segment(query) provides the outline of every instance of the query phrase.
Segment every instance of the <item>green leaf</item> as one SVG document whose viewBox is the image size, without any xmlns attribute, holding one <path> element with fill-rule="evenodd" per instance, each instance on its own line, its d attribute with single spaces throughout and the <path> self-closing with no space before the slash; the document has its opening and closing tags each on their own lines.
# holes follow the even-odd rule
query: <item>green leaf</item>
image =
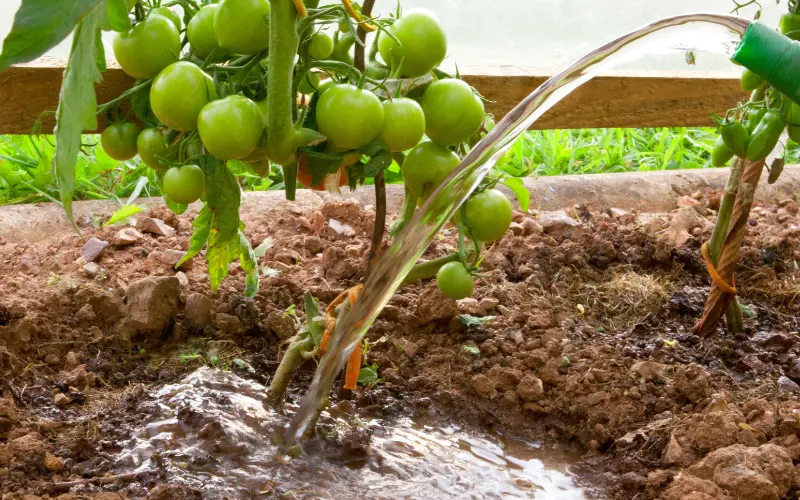
<svg viewBox="0 0 800 500">
<path fill-rule="evenodd" d="M 75 165 L 81 145 L 81 132 L 88 130 L 93 130 L 97 128 L 96 108 L 97 102 L 94 85 L 102 80 L 96 63 L 97 49 L 95 42 L 98 26 L 104 14 L 103 10 L 98 6 L 76 28 L 71 52 L 65 72 L 61 89 L 57 114 L 57 124 L 55 128 L 56 150 L 54 166 L 63 206 L 68 218 L 72 222 L 72 201 L 75 185 Z M 64 3 L 76 4 L 74 2 L 56 2 L 60 5 Z"/>
<path fill-rule="evenodd" d="M 107 13 L 110 27 L 115 31 L 120 32 L 128 32 L 132 27 L 128 12 L 127 4 L 126 0 L 106 0 Z"/>
<path fill-rule="evenodd" d="M 96 63 L 98 68 L 101 73 L 106 71 L 107 67 L 105 57 L 105 49 L 103 43 L 101 30 L 97 30 L 95 37 L 95 43 L 97 52 L 96 59 Z"/>
<path fill-rule="evenodd" d="M 361 368 L 357 380 L 358 384 L 368 387 L 371 387 L 381 382 L 378 376 L 378 366 L 375 362 L 370 366 L 366 366 Z"/>
<path fill-rule="evenodd" d="M 325 328 L 325 320 L 320 315 L 319 303 L 310 292 L 306 291 L 304 294 L 304 304 L 306 319 L 306 324 L 315 345 L 319 348 Z"/>
<path fill-rule="evenodd" d="M 530 193 L 520 178 L 512 177 L 507 177 L 503 179 L 503 183 L 513 192 L 518 201 L 523 212 L 527 212 L 530 204 Z"/>
<path fill-rule="evenodd" d="M 102 227 L 107 227 L 143 211 L 141 207 L 137 205 L 126 205 L 121 208 L 113 213 L 111 217 Z"/>
<path fill-rule="evenodd" d="M 199 254 L 201 250 L 205 247 L 208 241 L 211 228 L 211 223 L 213 219 L 213 214 L 208 206 L 204 206 L 193 222 L 194 231 L 190 241 L 189 249 L 182 259 L 178 263 L 175 267 L 179 267 L 192 258 Z"/>
<path fill-rule="evenodd" d="M 459 316 L 460 321 L 468 328 L 478 328 L 482 327 L 487 323 L 492 321 L 497 317 L 493 316 L 477 317 L 466 314 L 463 314 Z"/>
<path fill-rule="evenodd" d="M 0 53 L 0 72 L 6 71 L 11 65 L 31 61 L 41 56 L 66 38 L 79 23 L 83 24 L 95 7 L 102 3 L 102 0 L 23 0 L 16 13 L 11 31 L 4 40 L 2 53 Z M 94 29 L 103 18 L 96 16 L 85 31 L 91 32 L 91 43 L 94 44 Z"/>
<path fill-rule="evenodd" d="M 461 346 L 461 352 L 470 354 L 476 356 L 480 356 L 480 350 L 477 346 L 465 344 Z"/>
<path fill-rule="evenodd" d="M 256 372 L 252 365 L 245 361 L 239 358 L 233 358 L 232 363 L 238 367 L 247 371 L 251 374 L 255 374 Z"/>
</svg>

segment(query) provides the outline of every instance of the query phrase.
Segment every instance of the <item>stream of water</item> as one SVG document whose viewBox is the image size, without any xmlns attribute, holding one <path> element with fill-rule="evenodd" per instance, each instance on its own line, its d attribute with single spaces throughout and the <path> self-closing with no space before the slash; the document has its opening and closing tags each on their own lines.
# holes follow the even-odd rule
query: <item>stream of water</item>
<svg viewBox="0 0 800 500">
<path fill-rule="evenodd" d="M 346 315 L 338 321 L 326 354 L 321 360 L 312 383 L 287 431 L 288 442 L 299 442 L 330 392 L 333 383 L 352 351 L 434 237 L 518 137 L 559 101 L 601 72 L 648 55 L 693 51 L 732 55 L 750 21 L 739 17 L 719 14 L 688 14 L 659 20 L 612 41 L 587 54 L 535 90 L 500 121 L 490 133 L 472 149 L 453 173 L 415 214 L 413 218 L 376 263 L 358 300 Z"/>
</svg>

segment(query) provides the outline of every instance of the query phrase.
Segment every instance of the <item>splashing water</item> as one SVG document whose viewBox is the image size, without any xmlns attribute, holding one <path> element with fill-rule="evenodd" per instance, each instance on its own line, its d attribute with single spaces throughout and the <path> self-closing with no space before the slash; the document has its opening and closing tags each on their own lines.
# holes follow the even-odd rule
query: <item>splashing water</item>
<svg viewBox="0 0 800 500">
<path fill-rule="evenodd" d="M 732 56 L 750 21 L 739 17 L 719 14 L 689 14 L 662 19 L 614 40 L 586 55 L 541 85 L 502 119 L 488 135 L 475 146 L 451 175 L 415 214 L 412 219 L 376 263 L 362 293 L 352 309 L 338 322 L 326 355 L 321 360 L 312 383 L 288 430 L 287 441 L 296 443 L 303 435 L 329 394 L 333 383 L 356 345 L 418 260 L 434 237 L 518 137 L 557 103 L 600 72 L 647 55 L 694 51 L 709 52 Z"/>
</svg>

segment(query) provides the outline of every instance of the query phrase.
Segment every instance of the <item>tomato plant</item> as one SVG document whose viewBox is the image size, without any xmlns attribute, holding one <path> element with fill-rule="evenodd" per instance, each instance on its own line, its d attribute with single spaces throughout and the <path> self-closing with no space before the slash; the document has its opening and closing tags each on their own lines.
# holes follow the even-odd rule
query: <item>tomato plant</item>
<svg viewBox="0 0 800 500">
<path fill-rule="evenodd" d="M 152 78 L 169 65 L 176 62 L 181 49 L 179 33 L 172 21 L 160 15 L 155 15 L 138 24 L 127 33 L 120 33 L 114 38 L 113 47 L 115 58 L 126 73 L 135 78 Z"/>
<path fill-rule="evenodd" d="M 385 35 L 378 38 L 378 45 L 381 56 L 397 75 L 408 78 L 420 77 L 432 71 L 443 61 L 447 53 L 447 44 L 445 34 L 437 16 L 428 10 L 422 9 L 411 9 L 405 13 L 389 28 L 389 32 L 397 39 Z"/>
<path fill-rule="evenodd" d="M 165 174 L 163 180 L 163 186 L 165 194 L 168 198 L 178 203 L 187 204 L 197 201 L 202 195 L 205 189 L 206 181 L 204 172 L 199 166 L 191 164 L 170 168 Z"/>
<path fill-rule="evenodd" d="M 150 167 L 157 170 L 162 170 L 169 167 L 164 161 L 172 156 L 172 152 L 169 147 L 167 139 L 163 133 L 154 128 L 148 128 L 141 131 L 138 136 L 136 144 L 139 155 L 143 162 Z"/>
<path fill-rule="evenodd" d="M 511 224 L 513 215 L 511 203 L 503 193 L 495 189 L 491 189 L 472 196 L 465 204 L 463 212 L 463 221 L 473 236 L 478 240 L 484 242 L 491 242 L 501 238 L 506 232 Z"/>
<path fill-rule="evenodd" d="M 111 125 L 105 129 L 101 135 L 101 144 L 106 153 L 112 158 L 116 160 L 123 161 L 133 158 L 137 153 L 137 140 L 139 133 L 139 129 L 136 124 L 129 122 L 124 122 Z"/>
<path fill-rule="evenodd" d="M 380 132 L 379 137 L 391 152 L 400 152 L 408 150 L 420 142 L 425 132 L 425 115 L 420 105 L 414 100 L 407 98 L 397 98 L 383 102 L 384 112 L 384 122 Z"/>
<path fill-rule="evenodd" d="M 150 103 L 153 112 L 158 119 L 172 129 L 185 132 L 191 131 L 197 128 L 197 119 L 203 107 L 216 97 L 214 84 L 210 76 L 202 71 L 197 65 L 186 61 L 181 61 L 173 64 L 164 69 L 153 81 L 150 91 Z"/>
<path fill-rule="evenodd" d="M 347 149 L 357 149 L 366 145 L 378 136 L 384 121 L 384 112 L 381 102 L 373 93 L 349 84 L 334 85 L 322 94 L 316 107 L 316 118 L 319 130 L 323 134 L 337 147 Z"/>
<path fill-rule="evenodd" d="M 216 11 L 215 20 L 215 29 L 218 42 L 221 47 L 227 49 L 236 54 L 254 54 L 269 48 L 269 25 L 270 3 L 266 0 L 221 0 Z"/>
<path fill-rule="evenodd" d="M 485 115 L 484 106 L 480 98 L 476 96 L 472 88 L 462 80 L 454 79 L 444 79 L 431 84 L 424 93 L 422 100 L 422 108 L 424 112 L 426 125 L 426 133 L 431 140 L 446 146 L 452 146 L 466 141 L 478 131 L 483 123 Z"/>
<path fill-rule="evenodd" d="M 406 157 L 402 167 L 403 178 L 406 186 L 415 196 L 425 198 L 440 185 L 443 180 L 458 166 L 460 159 L 457 154 L 444 147 L 429 141 L 421 143 L 411 150 Z"/>
<path fill-rule="evenodd" d="M 195 55 L 203 59 L 207 58 L 213 54 L 213 60 L 223 60 L 227 54 L 226 50 L 221 48 L 217 40 L 215 17 L 218 6 L 216 3 L 202 7 L 192 19 L 187 26 L 187 37 L 191 48 Z"/>
<path fill-rule="evenodd" d="M 246 97 L 235 95 L 210 102 L 201 109 L 197 122 L 199 135 L 206 150 L 212 155 L 222 160 L 228 160 L 242 158 L 251 154 L 258 144 L 263 131 L 263 116 L 258 106 L 252 101 Z"/>
</svg>

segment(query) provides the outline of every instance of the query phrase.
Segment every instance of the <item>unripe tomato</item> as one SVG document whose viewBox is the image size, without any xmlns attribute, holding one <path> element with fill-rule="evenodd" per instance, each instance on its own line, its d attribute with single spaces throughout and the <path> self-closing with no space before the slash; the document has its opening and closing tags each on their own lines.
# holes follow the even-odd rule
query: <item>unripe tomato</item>
<svg viewBox="0 0 800 500">
<path fill-rule="evenodd" d="M 460 163 L 460 158 L 455 153 L 444 147 L 429 141 L 418 144 L 409 152 L 402 166 L 402 171 L 404 182 L 411 192 L 417 196 L 425 198 L 437 188 Z"/>
<path fill-rule="evenodd" d="M 263 116 L 258 106 L 251 100 L 242 96 L 234 95 L 208 103 L 201 111 L 198 118 L 198 132 L 205 148 L 210 154 L 222 160 L 227 160 L 243 158 L 251 154 L 259 143 L 263 130 Z"/>
<path fill-rule="evenodd" d="M 175 25 L 175 26 L 179 33 L 181 29 L 181 20 L 178 14 L 167 7 L 157 7 L 151 11 L 150 15 L 159 15 L 168 19 Z"/>
<path fill-rule="evenodd" d="M 400 152 L 408 150 L 420 142 L 425 132 L 425 117 L 421 106 L 414 100 L 407 98 L 396 98 L 384 102 L 384 123 L 379 135 L 380 139 L 386 144 L 389 151 L 394 152 Z"/>
<path fill-rule="evenodd" d="M 333 39 L 327 33 L 319 32 L 311 36 L 307 47 L 308 55 L 315 59 L 328 59 L 333 52 L 334 46 Z"/>
<path fill-rule="evenodd" d="M 465 203 L 464 216 L 464 223 L 474 238 L 484 242 L 491 242 L 501 238 L 507 231 L 511 224 L 513 215 L 511 203 L 503 193 L 495 189 L 491 189 L 470 197 Z"/>
<path fill-rule="evenodd" d="M 785 124 L 784 119 L 776 112 L 769 109 L 751 135 L 747 150 L 747 159 L 751 161 L 759 161 L 765 159 L 777 144 Z"/>
<path fill-rule="evenodd" d="M 112 42 L 115 57 L 125 73 L 135 78 L 152 78 L 169 65 L 177 61 L 181 50 L 179 33 L 172 21 L 162 16 L 156 15 L 150 17 L 139 23 L 126 33 L 117 34 Z"/>
<path fill-rule="evenodd" d="M 164 194 L 172 201 L 183 204 L 189 204 L 195 202 L 202 196 L 205 189 L 205 175 L 203 171 L 198 165 L 188 164 L 183 166 L 170 168 L 164 176 L 163 183 Z"/>
<path fill-rule="evenodd" d="M 305 74 L 298 87 L 298 92 L 305 95 L 312 94 L 317 91 L 320 85 L 320 78 L 319 73 L 310 71 Z"/>
<path fill-rule="evenodd" d="M 228 51 L 220 47 L 217 40 L 215 25 L 215 16 L 218 5 L 212 4 L 201 8 L 190 21 L 187 27 L 187 35 L 189 42 L 194 54 L 204 59 L 210 56 L 213 51 L 215 60 L 220 60 L 225 58 L 228 53 Z"/>
<path fill-rule="evenodd" d="M 432 141 L 445 146 L 455 145 L 466 141 L 479 130 L 484 120 L 485 112 L 483 103 L 474 93 L 472 89 L 466 82 L 456 79 L 444 79 L 432 83 L 426 90 L 421 100 L 426 122 L 426 134 Z"/>
<path fill-rule="evenodd" d="M 221 0 L 216 11 L 215 26 L 218 43 L 223 48 L 227 49 L 236 54 L 254 54 L 269 48 L 269 20 L 270 6 L 268 0 Z"/>
<path fill-rule="evenodd" d="M 385 35 L 379 36 L 378 45 L 381 56 L 386 63 L 394 70 L 402 63 L 400 75 L 406 78 L 414 78 L 422 76 L 432 71 L 443 61 L 447 52 L 447 43 L 444 31 L 437 16 L 433 13 L 424 9 L 409 9 L 388 29 L 399 41 L 401 46 L 390 37 Z"/>
<path fill-rule="evenodd" d="M 720 134 L 726 146 L 738 157 L 743 158 L 746 156 L 747 148 L 750 134 L 746 127 L 739 121 L 732 121 L 721 128 Z"/>
<path fill-rule="evenodd" d="M 711 163 L 713 167 L 723 167 L 734 155 L 733 151 L 730 150 L 725 143 L 721 135 L 717 140 L 711 152 Z"/>
<path fill-rule="evenodd" d="M 316 108 L 316 118 L 319 130 L 323 134 L 339 148 L 348 149 L 357 149 L 366 145 L 376 138 L 381 129 L 384 119 L 384 112 L 381 102 L 372 92 L 347 84 L 341 84 L 331 87 L 322 94 Z"/>
<path fill-rule="evenodd" d="M 742 73 L 740 83 L 742 90 L 749 92 L 755 90 L 764 84 L 764 80 L 758 75 L 750 70 L 745 68 Z"/>
<path fill-rule="evenodd" d="M 779 25 L 781 33 L 786 35 L 795 40 L 800 39 L 800 14 L 799 14 L 788 11 L 781 16 Z"/>
<path fill-rule="evenodd" d="M 150 167 L 157 170 L 170 168 L 161 160 L 167 159 L 173 156 L 166 138 L 164 134 L 154 128 L 147 128 L 140 132 L 137 139 L 137 147 L 139 155 L 143 162 Z"/>
<path fill-rule="evenodd" d="M 760 122 L 763 117 L 766 113 L 766 108 L 752 108 L 747 111 L 744 122 L 745 126 L 750 134 L 752 134 L 756 127 Z"/>
<path fill-rule="evenodd" d="M 112 158 L 119 161 L 124 161 L 133 158 L 137 153 L 137 138 L 139 133 L 139 129 L 137 125 L 131 122 L 124 122 L 111 125 L 104 130 L 101 135 L 101 145 L 104 151 Z"/>
<path fill-rule="evenodd" d="M 473 293 L 473 280 L 470 273 L 461 262 L 449 262 L 440 268 L 436 277 L 437 285 L 443 295 L 451 299 L 456 300 L 464 299 Z"/>
<path fill-rule="evenodd" d="M 188 132 L 197 128 L 197 118 L 202 108 L 210 101 L 216 97 L 216 92 L 213 80 L 195 64 L 185 61 L 180 61 L 165 68 L 155 79 L 150 90 L 150 102 L 152 110 L 159 120 L 173 130 Z"/>
</svg>

